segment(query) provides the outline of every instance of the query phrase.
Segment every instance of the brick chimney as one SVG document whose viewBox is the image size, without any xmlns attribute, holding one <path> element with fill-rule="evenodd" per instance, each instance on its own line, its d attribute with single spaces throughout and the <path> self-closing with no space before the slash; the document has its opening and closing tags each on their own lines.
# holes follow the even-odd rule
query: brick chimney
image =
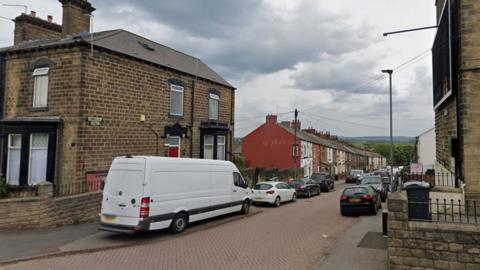
<svg viewBox="0 0 480 270">
<path fill-rule="evenodd" d="M 267 115 L 266 118 L 266 123 L 269 124 L 277 124 L 277 115 Z"/>
<path fill-rule="evenodd" d="M 59 0 L 62 5 L 63 9 L 62 30 L 62 35 L 65 36 L 76 33 L 86 32 L 90 32 L 90 16 L 95 9 L 87 0 Z"/>
<path fill-rule="evenodd" d="M 14 35 L 14 45 L 18 45 L 26 41 L 45 39 L 57 39 L 61 38 L 62 27 L 59 25 L 53 22 L 53 17 L 49 16 L 48 20 L 44 20 L 38 17 L 35 11 L 31 11 L 30 15 L 24 14 L 24 13 L 14 19 L 15 26 Z"/>
<path fill-rule="evenodd" d="M 293 120 L 291 123 L 290 128 L 295 129 L 295 126 L 296 128 L 299 132 L 301 128 L 301 124 L 300 120 Z"/>
<path fill-rule="evenodd" d="M 310 134 L 317 135 L 317 133 L 316 129 L 312 128 L 314 127 L 310 127 L 306 129 L 303 129 L 303 131 L 308 133 Z"/>
</svg>

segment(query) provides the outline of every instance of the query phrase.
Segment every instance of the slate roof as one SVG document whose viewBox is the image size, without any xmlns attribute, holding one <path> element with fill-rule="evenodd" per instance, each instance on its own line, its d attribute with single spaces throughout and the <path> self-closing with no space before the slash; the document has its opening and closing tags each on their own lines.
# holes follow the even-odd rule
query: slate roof
<svg viewBox="0 0 480 270">
<path fill-rule="evenodd" d="M 145 38 L 122 29 L 93 33 L 93 46 L 105 49 L 149 62 L 186 73 L 195 76 L 212 81 L 219 84 L 231 88 L 235 88 L 207 65 L 199 59 L 168 47 Z M 36 40 L 22 43 L 18 45 L 0 49 L 0 53 L 10 52 L 41 48 L 53 47 L 65 45 L 85 43 L 91 45 L 91 33 L 81 33 L 68 36 L 62 39 L 48 40 Z"/>
</svg>

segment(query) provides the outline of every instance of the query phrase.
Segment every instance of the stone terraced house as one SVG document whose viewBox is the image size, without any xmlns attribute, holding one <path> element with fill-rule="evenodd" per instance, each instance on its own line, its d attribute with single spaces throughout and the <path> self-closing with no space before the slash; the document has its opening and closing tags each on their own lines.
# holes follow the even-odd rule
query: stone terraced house
<svg viewBox="0 0 480 270">
<path fill-rule="evenodd" d="M 14 46 L 0 49 L 0 109 L 2 148 L 2 173 L 10 184 L 23 186 L 34 185 L 45 180 L 57 185 L 96 179 L 104 176 L 115 156 L 124 155 L 153 155 L 215 159 L 231 159 L 233 131 L 235 88 L 203 62 L 196 58 L 124 30 L 113 30 L 89 34 L 90 16 L 95 9 L 86 0 L 59 0 L 63 6 L 63 25 L 55 24 L 51 16 L 46 20 L 37 17 L 35 13 L 19 15 L 15 20 L 15 35 Z"/>
</svg>

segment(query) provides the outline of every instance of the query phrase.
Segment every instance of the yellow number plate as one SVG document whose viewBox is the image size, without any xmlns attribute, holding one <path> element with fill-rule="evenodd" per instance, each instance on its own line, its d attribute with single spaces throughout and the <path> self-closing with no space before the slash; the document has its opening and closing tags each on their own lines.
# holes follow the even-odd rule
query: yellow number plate
<svg viewBox="0 0 480 270">
<path fill-rule="evenodd" d="M 103 216 L 106 222 L 107 221 L 115 221 L 116 217 L 117 216 L 109 215 L 103 215 Z"/>
<path fill-rule="evenodd" d="M 348 202 L 355 203 L 361 202 L 361 199 L 357 198 L 353 198 L 348 200 L 350 201 Z"/>
</svg>

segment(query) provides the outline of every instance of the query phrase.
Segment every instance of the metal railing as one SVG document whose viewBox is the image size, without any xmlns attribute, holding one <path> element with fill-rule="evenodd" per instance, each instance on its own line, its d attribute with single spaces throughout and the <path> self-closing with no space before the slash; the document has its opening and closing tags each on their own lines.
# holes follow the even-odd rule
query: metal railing
<svg viewBox="0 0 480 270">
<path fill-rule="evenodd" d="M 101 190 L 103 187 L 103 180 L 99 179 L 97 179 L 93 181 L 82 181 L 76 182 L 57 185 L 54 185 L 54 196 L 58 197 L 65 196 L 75 195 L 89 192 L 93 192 Z"/>
<path fill-rule="evenodd" d="M 443 199 L 431 199 L 427 202 L 408 201 L 409 215 L 409 220 L 416 221 L 426 221 L 433 222 L 452 223 L 475 224 L 480 224 L 480 201 L 470 200 L 461 201 L 463 200 Z"/>
<path fill-rule="evenodd" d="M 454 174 L 450 173 L 446 173 L 424 174 L 418 174 L 412 173 L 414 174 L 406 174 L 402 176 L 403 183 L 405 183 L 413 181 L 422 181 L 427 182 L 429 183 L 431 187 L 439 186 L 448 187 L 457 187 L 456 182 L 456 178 Z"/>
</svg>

